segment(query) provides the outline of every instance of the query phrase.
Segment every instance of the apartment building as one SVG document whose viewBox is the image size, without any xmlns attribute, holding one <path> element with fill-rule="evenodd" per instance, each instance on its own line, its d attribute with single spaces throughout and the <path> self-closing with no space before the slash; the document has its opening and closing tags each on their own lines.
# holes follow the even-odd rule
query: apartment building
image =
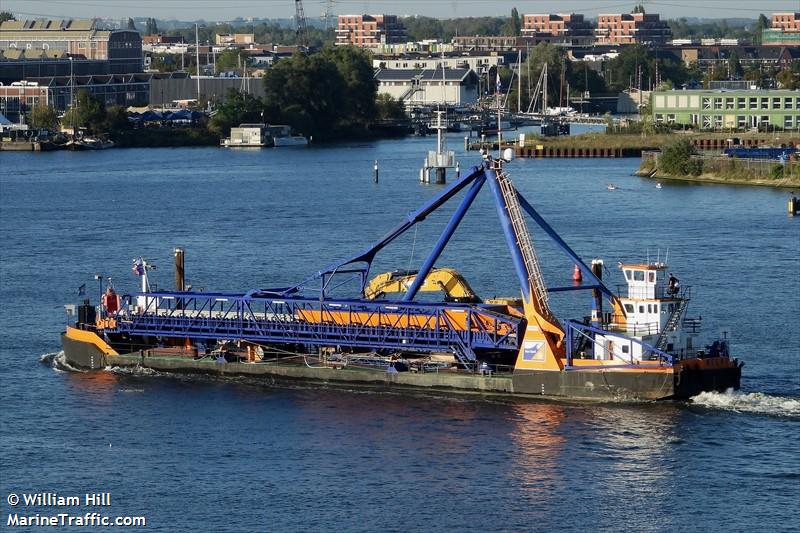
<svg viewBox="0 0 800 533">
<path fill-rule="evenodd" d="M 596 44 L 604 45 L 609 44 L 613 45 L 626 44 L 652 44 L 663 45 L 672 38 L 672 32 L 666 22 L 661 20 L 659 14 L 631 13 L 629 14 L 599 14 L 595 31 Z"/>
<path fill-rule="evenodd" d="M 585 20 L 583 14 L 524 14 L 523 19 L 522 35 L 531 38 L 537 42 L 549 42 L 569 46 L 590 46 L 594 40 L 594 32 L 591 23 Z"/>
<path fill-rule="evenodd" d="M 339 15 L 336 33 L 336 45 L 352 45 L 367 48 L 372 48 L 382 45 L 404 42 L 405 38 L 405 29 L 399 18 L 395 15 Z"/>
</svg>

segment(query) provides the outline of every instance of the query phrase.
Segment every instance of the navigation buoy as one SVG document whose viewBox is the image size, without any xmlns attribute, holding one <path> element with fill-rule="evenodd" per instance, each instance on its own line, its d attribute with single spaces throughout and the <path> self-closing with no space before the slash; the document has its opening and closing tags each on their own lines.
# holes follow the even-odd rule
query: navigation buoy
<svg viewBox="0 0 800 533">
<path fill-rule="evenodd" d="M 580 283 L 582 280 L 582 273 L 580 268 L 576 263 L 574 266 L 572 278 L 574 282 Z"/>
</svg>

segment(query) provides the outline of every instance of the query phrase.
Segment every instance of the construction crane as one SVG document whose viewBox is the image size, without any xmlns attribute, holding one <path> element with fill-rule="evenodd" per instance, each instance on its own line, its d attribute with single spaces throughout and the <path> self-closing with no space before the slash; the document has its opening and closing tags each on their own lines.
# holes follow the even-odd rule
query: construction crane
<svg viewBox="0 0 800 533">
<path fill-rule="evenodd" d="M 308 49 L 309 45 L 307 28 L 302 1 L 303 0 L 295 0 L 295 4 L 297 29 L 296 31 L 297 35 L 297 41 L 299 45 Z"/>
</svg>

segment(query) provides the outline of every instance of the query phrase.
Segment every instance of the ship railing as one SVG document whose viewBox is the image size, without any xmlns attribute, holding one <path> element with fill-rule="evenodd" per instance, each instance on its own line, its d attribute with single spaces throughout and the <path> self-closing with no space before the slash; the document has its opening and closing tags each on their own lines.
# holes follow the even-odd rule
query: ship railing
<svg viewBox="0 0 800 533">
<path fill-rule="evenodd" d="M 636 323 L 617 323 L 613 322 L 606 325 L 608 329 L 616 334 L 621 332 L 633 336 L 638 336 L 655 335 L 659 333 L 660 327 L 660 322 Z"/>
<path fill-rule="evenodd" d="M 634 357 L 632 348 L 633 344 L 641 345 L 641 353 L 649 353 L 652 359 L 658 362 L 659 366 L 671 366 L 674 361 L 673 355 L 659 349 L 652 345 L 637 338 L 625 335 L 620 332 L 613 332 L 575 321 L 568 320 L 564 323 L 565 333 L 567 364 L 567 369 L 575 368 L 572 363 L 576 355 L 575 348 L 581 345 L 580 339 L 587 339 L 594 350 L 600 346 L 606 355 L 610 355 L 612 359 L 617 360 L 625 366 L 635 366 L 638 362 Z M 628 356 L 624 356 L 613 351 L 609 354 L 606 347 L 598 344 L 595 339 L 595 335 L 609 335 L 613 336 L 612 342 L 624 341 L 630 347 Z M 584 365 L 577 368 L 586 368 Z"/>
<path fill-rule="evenodd" d="M 467 304 L 440 304 L 387 302 L 367 302 L 360 300 L 321 301 L 317 299 L 252 297 L 219 293 L 189 293 L 151 292 L 124 295 L 121 310 L 115 314 L 117 330 L 128 333 L 178 337 L 189 336 L 214 339 L 252 339 L 272 342 L 303 343 L 318 345 L 332 344 L 422 349 L 443 349 L 461 344 L 473 348 L 516 350 L 518 346 L 520 319 L 499 314 Z"/>
<path fill-rule="evenodd" d="M 626 284 L 620 285 L 616 285 L 617 294 L 624 295 L 629 298 L 640 299 L 691 299 L 691 286 L 680 286 L 673 290 L 666 284 L 657 283 L 654 287 L 632 287 Z"/>
</svg>

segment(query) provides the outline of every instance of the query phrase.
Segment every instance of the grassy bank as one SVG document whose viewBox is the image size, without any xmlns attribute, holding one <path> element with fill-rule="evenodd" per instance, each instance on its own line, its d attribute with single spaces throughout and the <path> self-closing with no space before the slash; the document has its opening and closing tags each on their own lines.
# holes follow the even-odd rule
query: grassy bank
<svg viewBox="0 0 800 533">
<path fill-rule="evenodd" d="M 695 155 L 690 157 L 692 164 L 687 166 L 692 172 L 668 172 L 661 168 L 658 160 L 659 154 L 645 153 L 637 175 L 661 179 L 670 179 L 686 181 L 703 182 L 794 188 L 800 188 L 800 161 L 787 161 L 784 165 L 774 160 L 750 160 L 724 157 L 703 157 Z"/>
<path fill-rule="evenodd" d="M 535 145 L 540 144 L 547 148 L 567 148 L 655 150 L 660 149 L 676 139 L 683 138 L 690 140 L 698 139 L 723 141 L 733 137 L 737 138 L 744 142 L 749 141 L 774 145 L 787 144 L 792 141 L 796 142 L 800 140 L 796 133 L 792 134 L 782 133 L 777 134 L 761 133 L 744 133 L 740 134 L 732 133 L 694 132 L 687 133 L 681 132 L 645 135 L 639 134 L 609 134 L 596 132 L 572 136 L 550 137 L 526 136 L 526 145 L 531 144 Z"/>
</svg>

